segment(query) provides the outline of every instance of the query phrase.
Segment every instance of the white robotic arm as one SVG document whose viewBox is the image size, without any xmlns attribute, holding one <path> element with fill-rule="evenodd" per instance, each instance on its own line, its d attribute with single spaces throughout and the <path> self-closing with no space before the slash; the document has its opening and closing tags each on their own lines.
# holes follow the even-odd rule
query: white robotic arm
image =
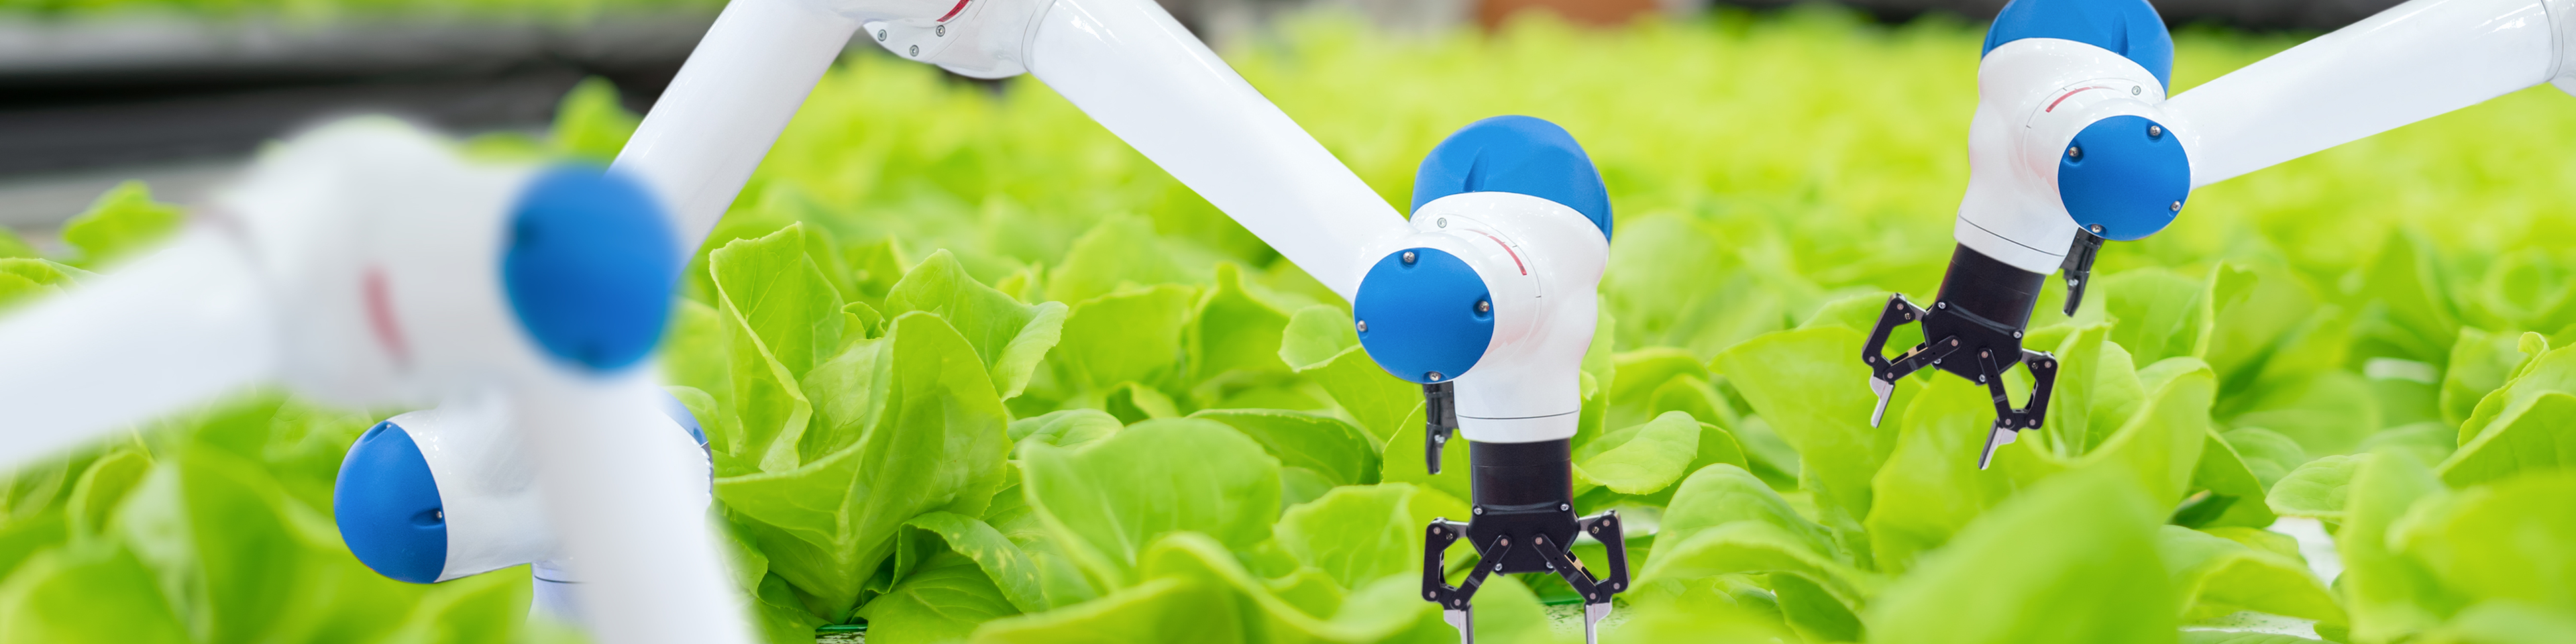
<svg viewBox="0 0 2576 644">
<path fill-rule="evenodd" d="M 2192 186 L 2207 185 L 2547 82 L 2576 95 L 2576 0 L 2413 0 L 2270 57 L 2176 96 L 2161 107 L 2173 117 L 2191 155 Z"/>
<path fill-rule="evenodd" d="M 699 239 L 714 226 L 821 75 L 855 31 L 900 55 L 978 77 L 1004 77 L 1028 71 L 1335 291 L 1351 298 L 1370 257 L 1359 253 L 1406 234 L 1404 220 L 1324 148 L 1150 0 L 735 0 L 725 11 L 643 123 L 614 166 L 648 178 L 671 204 L 684 239 Z"/>
<path fill-rule="evenodd" d="M 2004 9 L 1989 32 L 1979 77 L 1980 101 L 1970 132 L 1971 177 L 1955 231 L 1959 245 L 1931 310 L 1893 296 L 1862 353 L 1881 401 L 1872 423 L 1882 418 L 1893 380 L 1928 366 L 1987 384 L 1999 412 L 1979 466 L 2020 431 L 2040 427 L 2057 365 L 2054 356 L 2019 346 L 2042 284 L 2050 272 L 2064 269 L 2070 315 L 2080 302 L 2095 254 L 2104 240 L 2138 240 L 2163 229 L 2185 208 L 2191 190 L 2545 82 L 2576 92 L 2576 0 L 2414 0 L 2246 67 L 2167 101 L 2172 44 L 2153 8 L 2142 1 L 2016 0 Z M 2030 366 L 2036 383 L 2030 402 L 2015 408 L 2002 389 L 2002 374 L 2017 362 Z M 1922 321 L 1927 342 L 1893 359 L 1881 353 L 1893 327 Z"/>
<path fill-rule="evenodd" d="M 1619 544 L 1615 514 L 1578 518 L 1571 504 L 1570 439 L 1579 414 L 1579 363 L 1593 333 L 1596 285 L 1607 254 L 1610 211 L 1599 176 L 1571 138 L 1550 123 L 1519 117 L 1487 120 L 1455 135 L 1425 163 L 1410 225 L 1337 160 L 1150 0 L 736 0 L 725 11 L 613 166 L 646 179 L 667 201 L 685 248 L 710 231 L 853 31 L 898 54 L 979 78 L 1031 73 L 1335 291 L 1352 300 L 1363 345 L 1391 374 L 1424 385 L 1431 408 L 1430 461 L 1453 429 L 1473 441 L 1479 513 L 1472 522 L 1434 524 L 1425 592 L 1463 627 L 1473 584 L 1462 590 L 1441 584 L 1436 557 L 1451 540 L 1470 539 L 1506 572 L 1557 571 L 1588 595 L 1587 626 L 1608 614 L 1609 596 L 1627 585 L 1622 548 L 1610 579 L 1594 580 L 1563 549 L 1585 530 Z"/>
<path fill-rule="evenodd" d="M 539 496 L 513 500 L 520 513 L 540 502 L 586 581 L 594 635 L 609 642 L 749 642 L 749 634 L 702 510 L 706 484 L 703 457 L 636 434 L 667 425 L 643 363 L 659 336 L 678 269 L 676 243 L 652 195 L 631 181 L 593 170 L 467 163 L 439 142 L 394 121 L 358 120 L 327 126 L 277 146 L 173 244 L 147 259 L 0 321 L 0 407 L 13 415 L 0 468 L 232 389 L 271 380 L 318 398 L 353 405 L 417 404 L 456 397 L 495 397 L 505 407 L 489 415 L 517 431 L 481 434 L 481 452 L 525 453 L 517 479 L 535 479 Z M 415 521 L 445 533 L 448 516 L 435 506 Z M 460 566 L 497 554 L 468 547 Z M 459 530 L 489 534 L 510 529 L 480 524 Z"/>
</svg>

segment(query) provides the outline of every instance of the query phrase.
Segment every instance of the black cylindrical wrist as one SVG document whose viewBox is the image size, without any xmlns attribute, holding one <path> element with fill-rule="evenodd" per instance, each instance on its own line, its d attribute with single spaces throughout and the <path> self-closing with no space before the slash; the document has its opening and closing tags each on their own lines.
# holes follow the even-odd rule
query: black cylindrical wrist
<svg viewBox="0 0 2576 644">
<path fill-rule="evenodd" d="M 1941 285 L 1936 306 L 1956 307 L 1984 321 L 2002 325 L 2001 331 L 2019 331 L 2027 328 L 2047 275 L 2023 270 L 1988 256 L 1965 245 L 1957 245 Z"/>
<path fill-rule="evenodd" d="M 1473 502 L 1481 506 L 1522 507 L 1540 504 L 1553 505 L 1571 500 L 1571 443 L 1569 439 L 1524 443 L 1493 443 L 1469 441 Z"/>
<path fill-rule="evenodd" d="M 1551 569 L 1539 546 L 1550 543 L 1560 549 L 1570 545 L 1578 530 L 1571 502 L 1571 439 L 1520 443 L 1489 443 L 1469 440 L 1473 513 L 1469 528 L 1470 538 L 1481 550 L 1506 538 L 1521 545 L 1509 548 L 1498 563 L 1503 573 L 1544 572 Z"/>
</svg>

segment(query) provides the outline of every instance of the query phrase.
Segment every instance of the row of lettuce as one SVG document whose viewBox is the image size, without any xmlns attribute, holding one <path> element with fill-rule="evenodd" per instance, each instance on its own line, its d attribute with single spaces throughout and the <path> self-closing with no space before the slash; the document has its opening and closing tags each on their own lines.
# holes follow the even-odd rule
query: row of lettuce
<svg viewBox="0 0 2576 644">
<path fill-rule="evenodd" d="M 1528 22 L 1496 35 L 1393 40 L 1323 19 L 1229 58 L 1392 202 L 1436 137 L 1482 115 L 1523 112 L 1563 123 L 1591 148 L 1621 208 L 1600 333 L 1584 365 L 1577 503 L 1626 513 L 1637 581 L 1608 640 L 2306 642 L 2178 629 L 2245 610 L 2300 619 L 2332 642 L 2535 642 L 2576 630 L 2576 420 L 2574 265 L 2565 213 L 2576 212 L 2576 165 L 2552 143 L 2576 132 L 2564 95 L 2527 93 L 2204 190 L 2174 231 L 2105 251 L 2103 278 L 2075 317 L 2043 311 L 2029 342 L 2065 359 L 2048 427 L 2000 449 L 1992 470 L 1974 468 L 1993 408 L 1982 390 L 1952 377 L 1900 381 L 1885 427 L 1871 428 L 1858 346 L 1889 288 L 1928 295 L 1946 262 L 1974 71 L 1975 29 L 1934 20 L 1888 30 L 1817 12 L 1591 33 Z M 865 622 L 878 642 L 1450 642 L 1457 636 L 1419 596 L 1420 528 L 1434 516 L 1464 516 L 1465 477 L 1425 472 L 1419 390 L 1382 374 L 1357 347 L 1338 299 L 1032 80 L 993 93 L 896 61 L 860 57 L 829 76 L 690 269 L 660 364 L 674 392 L 710 423 L 718 503 L 744 591 L 773 641 L 810 641 L 818 625 Z M 565 637 L 556 625 L 524 626 L 525 577 L 509 571 L 423 588 L 375 578 L 339 548 L 326 514 L 338 454 L 373 417 L 257 394 L 13 475 L 0 511 L 0 639 L 32 641 L 492 641 Z M 1 244 L 0 306 L 72 284 L 179 217 L 127 190 L 63 231 L 56 251 Z M 485 136 L 469 146 L 489 156 L 612 155 L 635 122 L 596 84 L 574 93 L 551 139 Z M 1536 643 L 1573 637 L 1540 606 L 1568 593 L 1553 579 L 1512 579 L 1479 593 L 1479 636 Z M 2278 40 L 2186 33 L 2176 78 L 2207 79 L 2288 44 Z M 2287 516 L 2332 530 L 2341 574 L 2321 579 L 2290 537 L 2265 529 Z M 1889 92 L 1909 96 L 1913 112 L 1883 110 Z"/>
</svg>

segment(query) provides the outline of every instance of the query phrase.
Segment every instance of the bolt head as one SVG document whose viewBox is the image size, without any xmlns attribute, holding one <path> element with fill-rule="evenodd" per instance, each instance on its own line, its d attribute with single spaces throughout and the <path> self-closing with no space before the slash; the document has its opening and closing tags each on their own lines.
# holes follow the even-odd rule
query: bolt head
<svg viewBox="0 0 2576 644">
<path fill-rule="evenodd" d="M 1992 353 L 1988 350 L 1980 350 L 1980 358 L 1990 358 Z"/>
<path fill-rule="evenodd" d="M 2163 131 L 2160 126 L 2151 124 L 2147 130 L 2150 137 L 2160 137 L 2163 135 Z"/>
<path fill-rule="evenodd" d="M 1493 565 L 1493 571 L 1499 572 L 1503 570 L 1503 564 L 1498 562 Z"/>
<path fill-rule="evenodd" d="M 935 27 L 935 35 L 944 37 L 945 33 L 945 25 L 943 24 Z"/>
<path fill-rule="evenodd" d="M 1561 502 L 1560 507 L 1560 511 L 1570 511 L 1570 504 L 1562 503 Z"/>
<path fill-rule="evenodd" d="M 1426 591 L 1425 593 L 1426 599 L 1436 601 L 1437 599 L 1437 591 Z"/>
<path fill-rule="evenodd" d="M 1431 381 L 1439 381 L 1444 378 L 1444 374 L 1436 371 L 1426 372 L 1426 378 Z"/>
<path fill-rule="evenodd" d="M 1946 301 L 1936 301 L 1936 309 L 1946 309 L 1947 305 Z"/>
<path fill-rule="evenodd" d="M 1539 536 L 1535 537 L 1535 542 L 1539 544 L 1544 544 L 1547 542 L 1543 534 Z"/>
<path fill-rule="evenodd" d="M 2023 333 L 2019 331 L 2013 332 L 2013 337 L 2017 339 L 2023 337 Z"/>
<path fill-rule="evenodd" d="M 2074 287 L 2080 285 L 2080 280 L 2072 278 L 2070 278 L 2066 281 L 2069 288 Z"/>
<path fill-rule="evenodd" d="M 2093 224 L 2087 229 L 2091 232 L 2098 235 L 2104 232 L 2104 227 L 2099 224 Z"/>
<path fill-rule="evenodd" d="M 1412 251 L 1405 251 L 1400 255 L 1400 260 L 1403 264 L 1410 265 L 1416 263 L 1418 258 L 1416 252 Z"/>
<path fill-rule="evenodd" d="M 1590 527 L 1589 531 L 1595 534 L 1599 533 L 1601 529 L 1599 525 L 1595 525 Z"/>
<path fill-rule="evenodd" d="M 2174 212 L 2178 212 L 2182 207 L 2182 201 L 2175 201 L 2171 203 L 2170 209 Z"/>
<path fill-rule="evenodd" d="M 1363 320 L 1355 322 L 1356 330 L 1360 332 L 1367 332 L 1367 323 Z"/>
<path fill-rule="evenodd" d="M 919 55 L 919 49 L 918 45 L 914 45 L 909 47 L 909 55 L 916 57 Z"/>
<path fill-rule="evenodd" d="M 1481 516 L 1485 513 L 1484 508 L 1480 507 L 1476 507 L 1471 510 L 1473 514 Z"/>
<path fill-rule="evenodd" d="M 1441 228 L 1445 228 L 1447 223 L 1445 217 L 1441 218 L 1436 218 L 1436 226 Z"/>
<path fill-rule="evenodd" d="M 2132 95 L 2138 95 L 2142 94 L 2142 86 L 2132 86 Z"/>
<path fill-rule="evenodd" d="M 2070 146 L 2065 154 L 2069 159 L 2080 160 L 2082 156 L 2082 153 L 2079 146 Z"/>
<path fill-rule="evenodd" d="M 881 42 L 887 40 L 888 35 L 886 30 L 879 30 L 876 34 L 876 39 Z"/>
<path fill-rule="evenodd" d="M 1475 305 L 1476 312 L 1481 313 L 1489 313 L 1491 310 L 1491 305 L 1489 300 L 1479 300 Z"/>
<path fill-rule="evenodd" d="M 1949 342 L 1950 346 L 1955 347 L 1959 345 L 1959 341 L 1955 339 L 1951 339 Z"/>
</svg>

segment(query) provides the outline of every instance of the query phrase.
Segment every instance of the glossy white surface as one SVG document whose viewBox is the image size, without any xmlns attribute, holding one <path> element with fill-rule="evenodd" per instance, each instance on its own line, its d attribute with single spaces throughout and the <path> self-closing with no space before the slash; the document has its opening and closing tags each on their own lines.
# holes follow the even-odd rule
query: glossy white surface
<svg viewBox="0 0 2576 644">
<path fill-rule="evenodd" d="M 2555 17 L 2542 0 L 2414 0 L 2270 57 L 2178 95 L 2165 106 L 2190 126 L 2175 128 L 2189 137 L 2195 187 L 2214 183 L 2545 82 L 2560 70 L 2563 26 L 2551 21 L 2576 22 L 2566 11 L 2575 3 L 2558 0 Z"/>
<path fill-rule="evenodd" d="M 557 372 L 524 373 L 513 386 L 513 422 L 525 447 L 539 459 L 538 486 L 569 560 L 562 562 L 580 582 L 574 594 L 592 638 L 605 643 L 747 644 L 755 641 L 743 611 L 746 600 L 735 588 L 706 513 L 704 456 L 691 444 L 687 450 L 670 449 L 668 420 L 660 415 L 661 394 L 644 368 L 606 378 Z"/>
<path fill-rule="evenodd" d="M 487 394 L 451 400 L 437 408 L 400 414 L 387 420 L 402 429 L 419 449 L 435 481 L 447 532 L 446 563 L 437 578 L 438 582 L 545 559 L 556 550 L 555 539 L 535 487 L 535 463 L 510 429 L 508 408 L 500 396 Z"/>
<path fill-rule="evenodd" d="M 2150 72 L 2133 61 L 2093 45 L 2061 39 L 2031 38 L 2010 42 L 1987 53 L 1979 68 L 1979 105 L 1972 119 L 1969 137 L 1971 173 L 1953 233 L 1957 241 L 1988 256 L 2034 273 L 2055 272 L 2079 230 L 2058 195 L 2056 157 L 2082 128 L 2099 119 L 2120 115 L 2138 115 L 2162 122 L 2167 120 L 2155 106 L 2166 93 Z"/>
<path fill-rule="evenodd" d="M 1336 158 L 1151 0 L 1058 0 L 1038 23 L 1026 66 L 1054 90 L 1345 299 L 1354 296 L 1361 275 L 1379 255 L 1361 253 L 1407 233 L 1403 218 Z"/>
<path fill-rule="evenodd" d="M 860 25 L 862 19 L 804 0 L 735 0 L 728 4 L 645 118 L 611 167 L 643 177 L 661 196 L 675 222 L 683 253 L 691 253 L 726 211 L 781 132 Z"/>
<path fill-rule="evenodd" d="M 1472 441 L 1506 443 L 1571 438 L 1579 427 L 1581 362 L 1594 337 L 1598 306 L 1597 285 L 1606 264 L 1608 241 L 1591 221 L 1570 208 L 1539 197 L 1503 192 L 1472 192 L 1447 196 L 1424 204 L 1410 220 L 1415 233 L 1390 242 L 1369 255 L 1372 260 L 1401 248 L 1432 247 L 1464 259 L 1484 281 L 1494 301 L 1495 336 L 1476 366 L 1454 378 L 1460 434 Z"/>
</svg>

